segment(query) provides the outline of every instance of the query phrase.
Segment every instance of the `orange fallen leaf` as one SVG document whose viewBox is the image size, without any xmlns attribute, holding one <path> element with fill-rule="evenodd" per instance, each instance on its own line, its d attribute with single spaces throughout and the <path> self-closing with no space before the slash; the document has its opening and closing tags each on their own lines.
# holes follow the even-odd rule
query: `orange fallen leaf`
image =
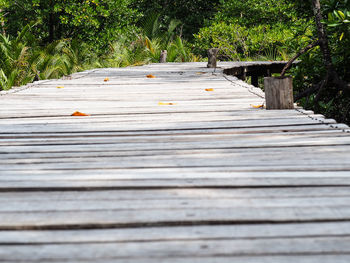
<svg viewBox="0 0 350 263">
<path fill-rule="evenodd" d="M 65 88 L 62 86 L 57 86 L 56 88 L 61 89 Z"/>
<path fill-rule="evenodd" d="M 156 78 L 154 75 L 150 74 L 145 77 L 149 78 Z"/>
<path fill-rule="evenodd" d="M 158 105 L 176 105 L 176 103 L 169 103 L 159 102 Z"/>
<path fill-rule="evenodd" d="M 249 105 L 254 108 L 264 108 L 264 104 L 260 105 L 251 105 L 253 104 Z"/>
<path fill-rule="evenodd" d="M 214 89 L 212 88 L 209 88 L 205 89 L 205 91 L 214 91 Z"/>
<path fill-rule="evenodd" d="M 74 112 L 71 116 L 91 116 L 88 114 L 82 113 L 78 111 Z"/>
<path fill-rule="evenodd" d="M 109 80 L 109 78 L 105 78 L 104 81 L 104 82 L 108 82 Z"/>
</svg>

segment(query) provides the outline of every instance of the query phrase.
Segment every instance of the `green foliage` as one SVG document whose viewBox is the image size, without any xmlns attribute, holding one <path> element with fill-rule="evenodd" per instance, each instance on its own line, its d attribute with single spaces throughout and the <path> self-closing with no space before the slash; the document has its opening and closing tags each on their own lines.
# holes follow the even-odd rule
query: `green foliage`
<svg viewBox="0 0 350 263">
<path fill-rule="evenodd" d="M 176 27 L 179 23 L 175 20 L 171 21 L 168 27 L 162 26 L 159 20 L 159 16 L 151 16 L 148 21 L 144 21 L 144 27 L 139 31 L 143 32 L 139 34 L 135 40 L 130 43 L 126 38 L 110 44 L 110 50 L 101 63 L 101 65 L 110 67 L 113 66 L 117 66 L 140 65 L 148 63 L 155 63 L 159 62 L 160 56 L 162 50 L 167 50 L 168 54 L 167 59 L 168 62 L 180 62 L 199 61 L 198 57 L 194 56 L 191 52 L 190 46 L 180 37 L 175 35 L 175 31 Z"/>
<path fill-rule="evenodd" d="M 34 75 L 30 73 L 30 65 L 29 61 L 30 53 L 30 48 L 27 47 L 25 43 L 25 37 L 30 27 L 26 26 L 18 35 L 16 38 L 12 39 L 10 37 L 0 34 L 0 88 L 5 90 L 10 88 L 13 86 L 17 86 L 22 83 L 31 81 Z"/>
<path fill-rule="evenodd" d="M 341 78 L 349 83 L 350 81 L 350 68 L 349 64 L 350 58 L 350 31 L 350 23 L 346 21 L 349 20 L 350 1 L 342 0 L 326 0 L 322 6 L 325 20 L 323 22 L 327 27 L 328 37 L 332 55 L 332 59 L 337 72 Z M 329 84 L 318 97 L 318 101 L 315 101 L 315 94 L 311 94 L 307 97 L 299 101 L 303 107 L 312 109 L 317 112 L 324 114 L 329 117 L 334 118 L 341 122 L 350 123 L 350 104 L 349 95 L 342 92 Z M 305 54 L 301 57 L 302 63 L 295 69 L 292 72 L 295 78 L 294 87 L 296 94 L 309 88 L 322 80 L 326 74 L 322 59 L 322 55 L 318 47 L 307 54 Z"/>
<path fill-rule="evenodd" d="M 39 46 L 40 42 L 36 41 L 34 36 L 30 31 L 32 27 L 28 25 L 18 34 L 16 38 L 0 34 L 0 89 L 8 89 L 13 86 L 17 86 L 25 84 L 32 81 L 36 75 L 41 79 L 59 78 L 64 75 L 68 75 L 81 70 L 99 67 L 119 67 L 133 65 L 140 65 L 159 61 L 161 50 L 165 49 L 168 50 L 168 62 L 176 62 L 195 61 L 199 59 L 191 54 L 191 50 L 185 41 L 178 36 L 175 36 L 175 30 L 179 22 L 174 20 L 169 23 L 168 27 L 160 26 L 158 15 L 148 21 L 145 21 L 145 25 L 131 41 L 129 36 L 122 36 L 117 40 L 109 41 L 105 43 L 106 48 L 102 49 L 97 52 L 90 42 L 83 42 L 79 39 L 69 40 L 66 39 L 54 41 L 44 46 Z"/>
<path fill-rule="evenodd" d="M 141 12 L 143 16 L 147 18 L 155 13 L 160 15 L 160 20 L 161 24 L 168 25 L 171 20 L 178 20 L 182 22 L 182 27 L 178 29 L 178 34 L 185 37 L 186 39 L 190 39 L 194 33 L 197 33 L 200 28 L 204 26 L 202 25 L 213 16 L 216 12 L 218 8 L 219 4 L 219 0 L 213 0 L 209 1 L 205 0 L 174 0 L 170 1 L 158 0 L 151 1 L 145 0 L 134 0 L 132 6 Z"/>
<path fill-rule="evenodd" d="M 19 32 L 16 38 L 0 34 L 0 89 L 6 90 L 14 86 L 19 86 L 32 81 L 36 75 L 41 79 L 59 78 L 64 75 L 68 75 L 84 68 L 84 64 L 87 64 L 82 59 L 87 53 L 81 54 L 81 51 L 84 45 L 77 45 L 77 43 L 65 40 L 60 41 L 56 41 L 43 47 L 32 43 L 33 36 L 30 31 L 30 26 L 28 25 L 20 32 Z M 28 45 L 30 42 L 32 46 Z"/>
<path fill-rule="evenodd" d="M 215 21 L 220 21 L 228 23 L 235 23 L 239 24 L 243 26 L 254 26 L 258 25 L 267 24 L 282 23 L 290 25 L 299 20 L 298 16 L 295 10 L 296 6 L 294 2 L 289 0 L 281 0 L 277 1 L 273 0 L 247 0 L 243 1 L 239 0 L 221 0 L 221 4 L 220 11 L 216 15 Z"/>
<path fill-rule="evenodd" d="M 222 57 L 229 60 L 239 60 L 253 58 L 262 58 L 263 56 L 271 58 L 271 54 L 274 52 L 273 59 L 278 59 L 280 54 L 286 49 L 288 49 L 295 36 L 289 28 L 280 23 L 273 25 L 259 25 L 251 27 L 247 27 L 232 23 L 228 24 L 223 22 L 219 23 L 214 23 L 211 27 L 202 28 L 199 33 L 195 35 L 196 42 L 195 43 L 196 50 L 206 50 L 212 47 L 216 47 L 220 48 Z M 282 57 L 285 59 L 287 54 Z"/>
<path fill-rule="evenodd" d="M 79 39 L 93 44 L 99 47 L 104 47 L 107 42 L 118 39 L 120 35 L 133 30 L 132 23 L 137 17 L 137 12 L 129 7 L 130 0 L 87 0 L 78 2 L 74 0 L 8 0 L 9 4 L 3 11 L 7 13 L 6 17 L 6 30 L 10 35 L 14 35 L 28 23 L 36 23 L 34 30 L 36 36 L 46 43 L 65 38 Z"/>
<path fill-rule="evenodd" d="M 297 11 L 300 7 L 299 1 L 284 0 L 280 1 L 268 0 L 263 0 L 259 1 L 253 0 L 242 1 L 238 0 L 221 0 L 221 8 L 210 25 L 201 29 L 195 36 L 195 42 L 196 52 L 200 53 L 209 48 L 213 47 L 217 47 L 221 49 L 222 59 L 234 60 L 251 59 L 287 59 L 300 47 L 308 41 L 312 31 L 310 27 L 310 21 L 303 16 L 299 16 Z"/>
</svg>

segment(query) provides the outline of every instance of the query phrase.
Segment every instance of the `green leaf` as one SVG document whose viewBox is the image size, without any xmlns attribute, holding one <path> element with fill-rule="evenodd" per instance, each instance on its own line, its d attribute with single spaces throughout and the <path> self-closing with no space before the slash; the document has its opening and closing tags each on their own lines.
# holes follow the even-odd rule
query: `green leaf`
<svg viewBox="0 0 350 263">
<path fill-rule="evenodd" d="M 335 9 L 333 12 L 333 15 L 339 19 L 341 19 L 341 18 L 337 11 Z"/>
<path fill-rule="evenodd" d="M 346 19 L 345 18 L 345 14 L 341 11 L 339 10 L 337 11 L 342 20 Z"/>
<path fill-rule="evenodd" d="M 331 23 L 333 24 L 328 24 L 329 27 L 336 27 L 342 24 L 336 23 Z"/>
</svg>

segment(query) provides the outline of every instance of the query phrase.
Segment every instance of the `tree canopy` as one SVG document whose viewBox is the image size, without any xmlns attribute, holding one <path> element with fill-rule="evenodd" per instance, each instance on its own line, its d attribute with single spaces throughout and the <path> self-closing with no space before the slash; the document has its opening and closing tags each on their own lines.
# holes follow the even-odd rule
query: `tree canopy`
<svg viewBox="0 0 350 263">
<path fill-rule="evenodd" d="M 11 35 L 15 35 L 19 31 L 27 24 L 34 24 L 35 35 L 45 43 L 49 43 L 53 41 L 65 38 L 76 38 L 102 46 L 106 42 L 115 40 L 120 33 L 126 33 L 132 29 L 133 22 L 139 17 L 135 9 L 130 8 L 130 0 L 86 0 L 82 1 L 70 0 L 8 0 L 3 9 L 6 14 L 4 17 L 6 32 Z"/>
</svg>

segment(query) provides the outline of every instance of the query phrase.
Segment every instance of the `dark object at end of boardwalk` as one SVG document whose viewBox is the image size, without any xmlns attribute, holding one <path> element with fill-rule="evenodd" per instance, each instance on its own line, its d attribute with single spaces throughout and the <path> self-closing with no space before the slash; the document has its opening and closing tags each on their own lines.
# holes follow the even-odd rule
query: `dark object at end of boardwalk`
<svg viewBox="0 0 350 263">
<path fill-rule="evenodd" d="M 266 103 L 266 110 L 273 109 L 294 109 L 293 88 L 293 80 L 291 76 L 283 76 L 279 77 L 265 77 L 264 80 L 265 95 Z"/>
<path fill-rule="evenodd" d="M 160 59 L 159 62 L 162 63 L 166 63 L 167 59 L 167 50 L 162 50 L 160 55 Z"/>
<path fill-rule="evenodd" d="M 216 68 L 217 66 L 217 55 L 219 51 L 219 49 L 217 48 L 212 48 L 208 50 L 208 62 L 207 67 L 210 68 Z"/>
<path fill-rule="evenodd" d="M 36 71 L 38 72 L 36 73 L 34 78 L 33 81 L 39 81 L 40 79 L 40 75 L 39 77 L 40 71 Z"/>
</svg>

